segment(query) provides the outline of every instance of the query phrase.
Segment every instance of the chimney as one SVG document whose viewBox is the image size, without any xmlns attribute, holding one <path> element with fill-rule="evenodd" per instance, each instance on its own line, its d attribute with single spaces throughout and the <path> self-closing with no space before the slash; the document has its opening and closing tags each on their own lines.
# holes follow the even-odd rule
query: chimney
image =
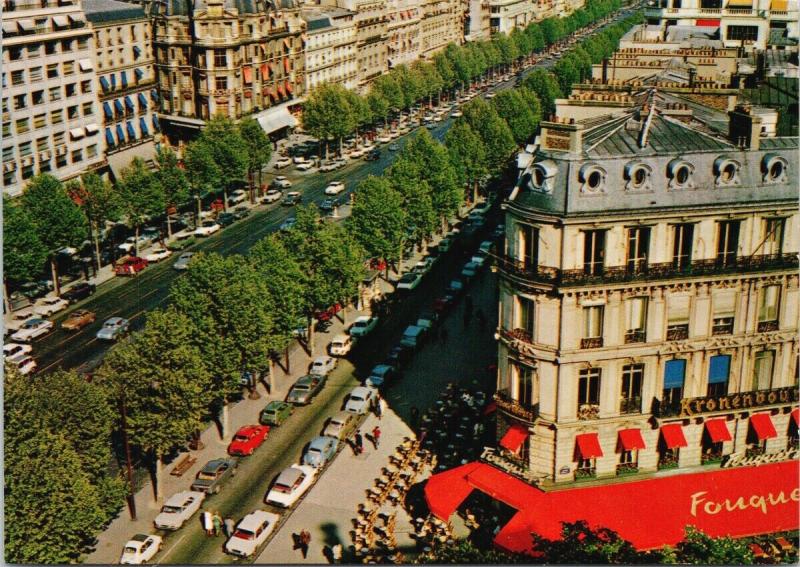
<svg viewBox="0 0 800 567">
<path fill-rule="evenodd" d="M 697 71 L 693 68 L 688 69 L 689 81 L 689 88 L 693 88 L 695 84 L 695 79 Z"/>
<path fill-rule="evenodd" d="M 762 118 L 751 113 L 751 109 L 747 106 L 741 105 L 737 105 L 734 110 L 729 112 L 729 136 L 730 140 L 740 147 L 755 150 L 759 150 L 761 132 Z"/>
</svg>

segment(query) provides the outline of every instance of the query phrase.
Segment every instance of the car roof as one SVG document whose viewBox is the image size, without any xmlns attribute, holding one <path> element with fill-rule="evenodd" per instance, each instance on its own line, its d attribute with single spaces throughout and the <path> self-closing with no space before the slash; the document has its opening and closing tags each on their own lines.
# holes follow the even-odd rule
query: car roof
<svg viewBox="0 0 800 567">
<path fill-rule="evenodd" d="M 268 512 L 264 510 L 257 510 L 245 516 L 239 523 L 237 527 L 238 528 L 253 532 L 257 530 L 263 522 L 264 520 L 268 520 L 273 523 L 277 520 L 277 515 Z"/>
<path fill-rule="evenodd" d="M 315 358 L 313 362 L 313 364 L 322 363 L 326 363 L 332 360 L 332 357 L 328 356 L 318 356 L 320 357 Z"/>
<path fill-rule="evenodd" d="M 313 375 L 305 375 L 297 380 L 294 385 L 305 384 L 309 384 L 318 379 L 318 377 Z"/>
<path fill-rule="evenodd" d="M 38 317 L 34 317 L 29 319 L 25 322 L 26 324 L 35 323 L 45 322 L 46 320 L 42 318 Z"/>
<path fill-rule="evenodd" d="M 332 341 L 333 342 L 345 342 L 349 340 L 350 339 L 349 335 L 344 334 L 340 334 L 335 336 L 334 337 Z"/>
<path fill-rule="evenodd" d="M 190 491 L 182 491 L 171 496 L 164 504 L 166 506 L 180 506 L 184 504 L 188 498 L 199 495 L 204 495 L 201 493 Z"/>
<path fill-rule="evenodd" d="M 255 432 L 257 432 L 260 428 L 260 426 L 256 425 L 248 425 L 241 427 L 237 432 L 237 434 L 249 434 Z"/>
<path fill-rule="evenodd" d="M 200 472 L 214 472 L 222 466 L 228 463 L 227 459 L 213 459 L 206 463 Z"/>
<path fill-rule="evenodd" d="M 355 322 L 359 322 L 361 321 L 366 322 L 370 321 L 372 317 L 370 316 L 360 316 L 356 318 Z"/>
<path fill-rule="evenodd" d="M 352 396 L 357 394 L 366 397 L 368 396 L 371 390 L 370 388 L 363 386 L 358 386 L 353 389 L 350 394 Z"/>
<path fill-rule="evenodd" d="M 347 423 L 345 422 L 353 418 L 351 413 L 342 411 L 335 415 L 330 418 L 330 422 Z"/>
<path fill-rule="evenodd" d="M 305 472 L 293 466 L 282 471 L 279 475 L 276 481 L 276 484 L 282 484 L 286 486 L 292 486 Z"/>
<path fill-rule="evenodd" d="M 269 409 L 273 410 L 283 408 L 281 407 L 288 406 L 286 402 L 278 400 L 272 400 L 274 401 L 270 401 L 264 409 Z"/>
<path fill-rule="evenodd" d="M 383 364 L 378 364 L 372 369 L 371 374 L 375 375 L 376 374 L 381 374 L 391 370 L 393 368 L 389 365 Z"/>
<path fill-rule="evenodd" d="M 105 325 L 109 325 L 113 324 L 115 325 L 125 321 L 123 318 L 119 317 L 113 317 L 106 320 Z"/>
<path fill-rule="evenodd" d="M 327 436 L 318 436 L 311 441 L 309 447 L 310 448 L 320 449 L 331 443 L 334 438 Z"/>
<path fill-rule="evenodd" d="M 145 542 L 150 536 L 146 534 L 136 534 L 129 540 L 132 542 Z"/>
</svg>

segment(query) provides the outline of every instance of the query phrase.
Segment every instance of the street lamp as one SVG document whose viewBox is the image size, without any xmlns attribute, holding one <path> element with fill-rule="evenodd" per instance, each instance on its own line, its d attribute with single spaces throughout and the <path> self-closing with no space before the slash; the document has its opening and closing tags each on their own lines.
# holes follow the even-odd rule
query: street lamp
<svg viewBox="0 0 800 567">
<path fill-rule="evenodd" d="M 126 465 L 129 488 L 129 493 L 126 498 L 128 503 L 129 511 L 132 520 L 136 520 L 137 517 L 135 501 L 133 472 L 131 454 L 127 431 L 127 423 L 125 394 L 123 390 L 120 400 L 121 427 L 122 439 L 126 455 Z"/>
</svg>

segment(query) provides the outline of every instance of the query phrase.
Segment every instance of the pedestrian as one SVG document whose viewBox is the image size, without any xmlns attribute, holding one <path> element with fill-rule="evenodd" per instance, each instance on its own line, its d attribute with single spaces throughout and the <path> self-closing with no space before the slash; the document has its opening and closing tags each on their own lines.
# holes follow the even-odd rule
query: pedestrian
<svg viewBox="0 0 800 567">
<path fill-rule="evenodd" d="M 343 548 L 341 543 L 337 542 L 331 549 L 333 561 L 334 564 L 339 564 L 342 560 Z"/>
<path fill-rule="evenodd" d="M 372 432 L 372 439 L 375 449 L 377 449 L 379 445 L 381 433 L 380 427 L 376 425 L 373 429 Z"/>
<path fill-rule="evenodd" d="M 474 435 L 475 437 L 479 437 L 483 430 L 483 426 L 480 422 L 476 422 L 474 425 Z"/>
<path fill-rule="evenodd" d="M 304 529 L 300 533 L 300 541 L 301 545 L 300 546 L 302 555 L 304 559 L 307 558 L 307 554 L 309 549 L 309 545 L 311 541 L 311 533 Z"/>
<path fill-rule="evenodd" d="M 225 532 L 226 537 L 230 538 L 233 534 L 235 530 L 235 523 L 233 519 L 229 517 L 224 520 L 223 525 Z"/>
<path fill-rule="evenodd" d="M 361 430 L 357 431 L 354 437 L 355 444 L 356 448 L 356 454 L 360 454 L 363 453 L 363 438 L 361 432 L 359 431 Z"/>
<path fill-rule="evenodd" d="M 222 518 L 219 514 L 215 512 L 212 517 L 212 521 L 214 532 L 214 536 L 219 536 L 222 532 Z"/>
<path fill-rule="evenodd" d="M 202 526 L 205 531 L 207 536 L 212 536 L 214 527 L 213 524 L 213 519 L 212 514 L 208 511 L 203 511 L 201 515 L 201 522 Z"/>
<path fill-rule="evenodd" d="M 378 419 L 381 420 L 383 412 L 383 401 L 379 394 L 377 394 L 374 403 L 374 412 Z"/>
</svg>

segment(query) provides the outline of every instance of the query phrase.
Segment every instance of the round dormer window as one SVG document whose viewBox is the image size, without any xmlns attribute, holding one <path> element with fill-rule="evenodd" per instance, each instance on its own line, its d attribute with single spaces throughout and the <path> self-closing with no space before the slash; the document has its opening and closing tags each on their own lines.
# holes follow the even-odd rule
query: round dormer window
<svg viewBox="0 0 800 567">
<path fill-rule="evenodd" d="M 647 180 L 648 174 L 645 169 L 640 167 L 633 172 L 631 182 L 634 187 L 639 188 L 643 186 Z"/>
<path fill-rule="evenodd" d="M 558 167 L 554 161 L 550 160 L 544 160 L 533 165 L 531 173 L 530 183 L 533 189 L 543 192 L 549 193 L 553 191 L 555 177 L 558 171 Z"/>
<path fill-rule="evenodd" d="M 602 192 L 605 184 L 606 175 L 606 171 L 597 165 L 595 164 L 586 164 L 581 169 L 579 173 L 579 179 L 582 184 L 581 187 L 581 192 L 593 194 Z"/>
<path fill-rule="evenodd" d="M 588 175 L 587 180 L 587 185 L 589 189 L 594 191 L 599 190 L 602 184 L 603 180 L 603 176 L 598 170 L 594 170 Z"/>
<path fill-rule="evenodd" d="M 777 181 L 781 179 L 783 175 L 785 170 L 783 164 L 780 160 L 775 160 L 770 166 L 768 174 L 771 181 Z"/>
<path fill-rule="evenodd" d="M 735 178 L 736 172 L 736 168 L 734 164 L 728 162 L 722 169 L 720 174 L 721 180 L 725 183 L 731 183 Z"/>
<path fill-rule="evenodd" d="M 533 182 L 535 187 L 540 188 L 544 186 L 546 179 L 545 171 L 541 168 L 535 168 L 533 174 Z"/>
<path fill-rule="evenodd" d="M 694 187 L 692 176 L 693 176 L 694 166 L 690 163 L 681 159 L 675 159 L 668 164 L 667 173 L 670 179 L 669 183 L 669 187 L 675 189 L 690 189 Z"/>
<path fill-rule="evenodd" d="M 684 165 L 677 168 L 675 172 L 675 180 L 678 185 L 683 186 L 687 184 L 690 178 L 690 171 L 688 167 Z"/>
<path fill-rule="evenodd" d="M 782 183 L 787 181 L 787 175 L 788 163 L 786 159 L 781 156 L 774 154 L 768 154 L 764 156 L 762 163 L 763 181 L 767 183 Z"/>
<path fill-rule="evenodd" d="M 652 168 L 644 162 L 633 161 L 625 165 L 624 174 L 626 181 L 625 189 L 629 191 L 638 191 L 649 190 L 651 180 Z"/>
</svg>

